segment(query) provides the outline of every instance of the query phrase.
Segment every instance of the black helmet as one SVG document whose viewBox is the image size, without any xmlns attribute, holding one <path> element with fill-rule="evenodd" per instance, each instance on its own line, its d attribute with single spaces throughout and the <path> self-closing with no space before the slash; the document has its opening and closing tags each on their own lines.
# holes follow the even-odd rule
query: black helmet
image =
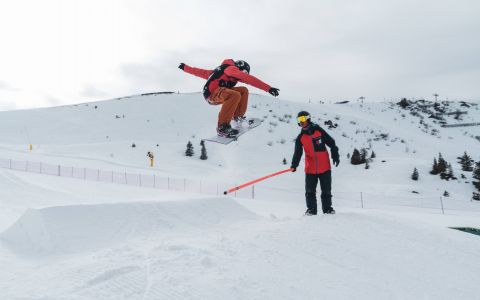
<svg viewBox="0 0 480 300">
<path fill-rule="evenodd" d="M 250 67 L 248 63 L 242 60 L 238 60 L 236 61 L 235 62 L 235 66 L 241 70 L 242 71 L 246 71 L 249 75 L 250 71 Z"/>
<path fill-rule="evenodd" d="M 297 122 L 300 126 L 300 123 L 309 122 L 310 122 L 310 118 L 311 118 L 310 114 L 306 111 L 300 111 L 297 115 Z"/>
</svg>

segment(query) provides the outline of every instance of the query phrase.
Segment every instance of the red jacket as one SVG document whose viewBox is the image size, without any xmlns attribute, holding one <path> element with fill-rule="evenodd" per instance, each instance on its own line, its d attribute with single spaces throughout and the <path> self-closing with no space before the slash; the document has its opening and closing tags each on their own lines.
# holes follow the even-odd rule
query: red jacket
<svg viewBox="0 0 480 300">
<path fill-rule="evenodd" d="M 208 100 L 215 90 L 220 87 L 233 88 L 239 81 L 251 85 L 267 92 L 272 87 L 254 76 L 253 76 L 243 72 L 235 66 L 233 59 L 225 59 L 222 63 L 222 65 L 213 70 L 207 70 L 193 67 L 186 65 L 184 67 L 184 71 L 191 74 L 208 80 L 204 88 L 204 97 Z"/>
<path fill-rule="evenodd" d="M 292 167 L 297 168 L 304 150 L 305 152 L 305 173 L 310 174 L 321 174 L 331 169 L 329 155 L 326 146 L 329 146 L 332 152 L 332 158 L 338 158 L 338 149 L 333 138 L 319 126 L 317 124 L 311 123 L 309 127 L 302 130 L 296 139 L 295 150 L 292 160 Z"/>
</svg>

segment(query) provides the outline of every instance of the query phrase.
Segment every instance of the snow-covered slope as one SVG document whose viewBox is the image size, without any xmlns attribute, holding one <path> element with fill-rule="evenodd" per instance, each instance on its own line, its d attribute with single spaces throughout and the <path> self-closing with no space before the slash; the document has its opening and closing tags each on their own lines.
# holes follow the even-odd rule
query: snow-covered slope
<svg viewBox="0 0 480 300">
<path fill-rule="evenodd" d="M 293 141 L 299 130 L 294 117 L 299 110 L 307 110 L 321 126 L 328 119 L 339 126 L 327 129 L 340 147 L 341 165 L 333 170 L 333 202 L 338 214 L 334 216 L 301 217 L 304 210 L 304 178 L 301 170 L 273 178 L 256 185 L 254 200 L 247 191 L 235 198 L 96 182 L 0 169 L 0 299 L 381 299 L 389 298 L 474 299 L 480 294 L 475 278 L 479 271 L 480 237 L 447 228 L 453 226 L 480 227 L 480 203 L 472 201 L 471 172 L 461 172 L 456 158 L 466 151 L 478 162 L 479 127 L 441 128 L 439 122 L 429 118 L 428 110 L 404 109 L 390 103 L 341 104 L 295 103 L 252 94 L 248 114 L 265 119 L 264 123 L 228 146 L 206 143 L 209 159 L 200 161 L 200 139 L 214 134 L 218 108 L 206 104 L 198 93 L 135 96 L 100 102 L 44 109 L 0 112 L 0 159 L 25 160 L 86 168 L 150 174 L 172 178 L 185 178 L 193 182 L 241 183 L 287 167 L 281 163 L 285 157 L 289 164 L 293 151 Z M 457 178 L 463 173 L 466 178 L 447 182 L 429 174 L 433 159 L 440 152 L 451 163 Z M 441 105 L 449 111 L 469 111 L 458 121 L 453 114 L 445 118 L 446 123 L 480 122 L 478 105 L 449 102 Z M 346 154 L 363 147 L 376 154 L 368 169 L 350 164 Z M 188 140 L 195 146 L 195 157 L 184 156 Z M 155 168 L 148 167 L 147 150 L 156 154 Z M 420 181 L 409 179 L 414 167 L 420 171 Z M 446 215 L 442 214 L 440 199 L 445 190 L 451 195 L 442 199 Z M 31 142 L 34 151 L 27 151 Z"/>
</svg>

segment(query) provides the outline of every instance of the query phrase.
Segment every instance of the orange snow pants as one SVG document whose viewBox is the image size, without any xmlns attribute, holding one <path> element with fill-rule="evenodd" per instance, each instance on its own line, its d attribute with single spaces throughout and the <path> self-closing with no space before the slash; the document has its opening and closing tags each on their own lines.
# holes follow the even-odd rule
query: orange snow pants
<svg viewBox="0 0 480 300">
<path fill-rule="evenodd" d="M 241 117 L 245 115 L 248 105 L 248 100 L 249 92 L 247 88 L 242 86 L 243 87 L 236 87 L 230 88 L 220 87 L 215 90 L 210 98 L 211 103 L 222 104 L 218 117 L 218 126 L 225 123 L 230 124 L 231 120 L 235 117 Z"/>
</svg>

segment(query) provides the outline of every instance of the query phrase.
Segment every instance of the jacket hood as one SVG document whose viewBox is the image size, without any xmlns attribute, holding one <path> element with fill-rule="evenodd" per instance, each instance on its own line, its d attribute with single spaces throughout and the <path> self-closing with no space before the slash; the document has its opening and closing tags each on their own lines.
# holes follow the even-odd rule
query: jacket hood
<svg viewBox="0 0 480 300">
<path fill-rule="evenodd" d="M 224 62 L 223 60 L 222 65 L 226 64 L 234 66 L 235 64 L 234 60 L 232 59 L 224 59 Z"/>
</svg>

